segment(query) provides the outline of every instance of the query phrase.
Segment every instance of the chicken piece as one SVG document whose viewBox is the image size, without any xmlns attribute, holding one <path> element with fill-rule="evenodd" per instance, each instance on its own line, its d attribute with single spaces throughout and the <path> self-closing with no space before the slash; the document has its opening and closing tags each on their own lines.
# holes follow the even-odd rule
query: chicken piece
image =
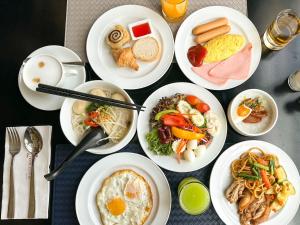
<svg viewBox="0 0 300 225">
<path fill-rule="evenodd" d="M 247 208 L 248 208 L 249 205 L 255 200 L 255 196 L 247 189 L 245 191 L 244 189 L 243 195 L 239 202 L 239 211 L 241 214 L 243 210 Z"/>
<path fill-rule="evenodd" d="M 230 203 L 234 203 L 238 201 L 238 199 L 242 196 L 243 192 L 243 191 L 245 187 L 244 181 L 241 179 L 237 179 L 228 187 L 225 193 L 225 195 L 227 199 Z"/>
<path fill-rule="evenodd" d="M 259 206 L 255 212 L 256 213 L 251 214 L 253 215 L 252 219 L 255 220 L 261 217 L 266 209 L 267 207 L 266 203 L 265 202 L 260 205 Z"/>
<path fill-rule="evenodd" d="M 136 59 L 133 54 L 132 50 L 129 46 L 128 48 L 114 49 L 112 49 L 112 54 L 118 66 L 123 67 L 128 67 L 133 69 L 137 71 L 138 71 L 139 67 L 139 66 L 136 61 Z"/>
<path fill-rule="evenodd" d="M 268 220 L 269 217 L 271 212 L 271 208 L 268 206 L 266 206 L 266 207 L 261 217 L 260 217 L 256 219 L 254 219 L 253 224 L 256 224 L 254 225 L 262 223 Z"/>
</svg>

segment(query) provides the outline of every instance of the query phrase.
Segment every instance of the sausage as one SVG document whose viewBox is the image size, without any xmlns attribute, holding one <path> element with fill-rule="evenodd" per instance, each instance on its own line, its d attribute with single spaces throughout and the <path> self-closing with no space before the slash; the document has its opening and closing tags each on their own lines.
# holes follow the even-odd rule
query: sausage
<svg viewBox="0 0 300 225">
<path fill-rule="evenodd" d="M 223 17 L 207 23 L 196 26 L 192 31 L 193 36 L 194 35 L 198 35 L 202 33 L 204 33 L 208 31 L 221 26 L 229 24 L 228 23 L 228 19 L 224 17 Z"/>
<path fill-rule="evenodd" d="M 200 44 L 207 41 L 212 39 L 220 35 L 225 34 L 229 32 L 231 28 L 229 25 L 225 25 L 220 27 L 219 27 L 212 30 L 206 32 L 195 37 L 195 42 L 199 44 Z"/>
</svg>

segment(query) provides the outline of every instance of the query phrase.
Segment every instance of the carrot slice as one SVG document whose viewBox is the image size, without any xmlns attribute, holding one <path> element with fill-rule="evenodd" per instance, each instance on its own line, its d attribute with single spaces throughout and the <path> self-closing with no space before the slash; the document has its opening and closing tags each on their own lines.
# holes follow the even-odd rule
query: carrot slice
<svg viewBox="0 0 300 225">
<path fill-rule="evenodd" d="M 264 184 L 267 189 L 271 188 L 271 184 L 267 176 L 267 174 L 265 170 L 260 170 L 261 177 Z"/>
</svg>

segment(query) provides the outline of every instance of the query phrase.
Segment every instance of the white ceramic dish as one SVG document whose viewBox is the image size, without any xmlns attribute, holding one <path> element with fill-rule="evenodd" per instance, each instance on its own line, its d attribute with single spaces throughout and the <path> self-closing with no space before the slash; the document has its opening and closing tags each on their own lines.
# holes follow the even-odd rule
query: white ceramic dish
<svg viewBox="0 0 300 225">
<path fill-rule="evenodd" d="M 144 151 L 147 155 L 152 160 L 161 167 L 171 171 L 178 172 L 188 172 L 197 170 L 209 164 L 219 153 L 224 145 L 227 133 L 227 127 L 226 116 L 222 107 L 222 106 L 215 96 L 207 90 L 192 83 L 187 83 L 182 82 L 169 84 L 160 88 L 151 94 L 143 104 L 146 108 L 145 112 L 140 112 L 138 119 L 138 125 L 137 130 L 140 143 Z M 220 121 L 220 131 L 218 135 L 214 137 L 213 141 L 208 148 L 201 157 L 197 159 L 193 162 L 189 162 L 183 159 L 179 164 L 174 156 L 159 156 L 155 155 L 149 150 L 147 141 L 146 140 L 146 135 L 150 130 L 150 114 L 153 108 L 158 102 L 162 97 L 169 96 L 176 94 L 177 93 L 190 94 L 198 97 L 205 102 L 210 105 L 211 109 L 218 117 Z"/>
<path fill-rule="evenodd" d="M 200 9 L 192 14 L 184 20 L 177 33 L 175 43 L 175 51 L 176 59 L 180 68 L 187 78 L 196 84 L 211 90 L 223 90 L 233 88 L 243 83 L 250 78 L 255 71 L 260 61 L 261 53 L 261 43 L 259 34 L 257 30 L 251 21 L 244 15 L 238 11 L 231 8 L 226 7 L 222 6 L 212 6 Z M 231 29 L 230 33 L 239 34 L 243 35 L 247 41 L 252 43 L 252 56 L 249 76 L 244 80 L 229 80 L 225 85 L 221 86 L 212 83 L 202 78 L 196 74 L 191 70 L 192 66 L 189 61 L 187 57 L 188 48 L 197 44 L 193 40 L 192 29 L 201 23 L 205 23 L 221 17 L 226 17 L 228 18 Z"/>
<path fill-rule="evenodd" d="M 169 184 L 164 174 L 158 166 L 146 157 L 133 153 L 117 153 L 104 158 L 95 163 L 84 175 L 78 187 L 76 197 L 76 212 L 78 220 L 81 225 L 101 225 L 100 215 L 96 205 L 96 195 L 104 179 L 117 170 L 124 169 L 131 169 L 142 175 L 146 179 L 150 186 L 153 198 L 153 207 L 150 216 L 146 221 L 145 225 L 155 224 L 166 225 L 170 212 L 172 199 Z"/>
<path fill-rule="evenodd" d="M 19 72 L 18 79 L 18 83 L 19 89 L 24 99 L 31 105 L 36 108 L 47 111 L 57 110 L 60 109 L 65 98 L 61 97 L 37 92 L 30 89 L 26 86 L 22 78 L 23 65 L 22 65 Z M 51 55 L 60 60 L 61 61 L 69 62 L 72 61 L 81 61 L 80 57 L 74 52 L 66 47 L 54 45 L 49 45 L 51 46 L 46 46 L 38 49 L 33 52 L 26 57 L 31 57 L 37 55 L 43 54 L 47 55 Z M 72 89 L 85 82 L 86 76 L 86 72 L 83 66 L 74 67 L 78 73 L 75 75 L 66 77 L 62 86 L 63 88 Z"/>
<path fill-rule="evenodd" d="M 224 193 L 226 189 L 230 184 L 232 180 L 230 170 L 230 165 L 232 161 L 240 157 L 240 155 L 252 147 L 257 147 L 261 148 L 267 152 L 278 156 L 280 164 L 284 167 L 289 181 L 292 183 L 296 190 L 296 194 L 289 197 L 285 206 L 277 213 L 272 213 L 268 221 L 264 222 L 263 225 L 273 225 L 275 224 L 286 225 L 290 222 L 297 212 L 300 202 L 300 187 L 299 185 L 300 179 L 298 170 L 291 158 L 280 148 L 272 144 L 262 141 L 256 141 L 246 141 L 238 143 L 230 147 L 218 158 L 213 168 L 210 179 L 210 192 L 213 205 L 217 213 L 225 224 L 236 225 L 240 225 L 239 216 L 237 212 L 236 204 L 230 204 L 225 197 Z"/>
<path fill-rule="evenodd" d="M 228 120 L 230 124 L 234 130 L 242 135 L 249 136 L 258 136 L 263 135 L 269 132 L 275 125 L 277 121 L 278 117 L 278 109 L 275 101 L 272 96 L 265 92 L 261 90 L 257 89 L 248 89 L 238 94 L 230 103 L 227 110 L 227 114 Z M 240 103 L 246 98 L 254 98 L 257 97 L 261 97 L 263 104 L 268 112 L 268 116 L 258 123 L 252 124 L 246 124 L 241 121 L 239 122 L 235 121 L 235 113 Z"/>
<path fill-rule="evenodd" d="M 128 25 L 128 29 L 131 36 L 132 41 L 133 40 L 136 40 L 147 37 L 152 35 L 152 32 L 153 28 L 151 22 L 151 20 L 147 19 L 139 21 L 129 24 Z M 148 34 L 143 36 L 137 37 L 135 37 L 133 30 L 133 28 L 139 25 L 141 25 L 142 24 L 148 24 L 151 32 Z"/>
<path fill-rule="evenodd" d="M 80 141 L 82 137 L 77 136 L 73 129 L 71 121 L 72 115 L 72 106 L 76 100 L 74 99 L 67 98 L 64 102 L 61 109 L 60 114 L 60 122 L 63 132 L 66 137 L 72 144 L 76 146 Z M 95 154 L 109 154 L 117 151 L 121 149 L 127 145 L 131 140 L 136 132 L 136 128 L 137 116 L 138 116 L 137 111 L 132 111 L 132 121 L 129 129 L 127 134 L 120 142 L 115 144 L 110 142 L 105 145 L 87 150 L 88 151 Z M 88 92 L 95 88 L 102 88 L 111 90 L 114 92 L 118 92 L 122 94 L 126 98 L 128 102 L 134 103 L 128 94 L 122 89 L 108 82 L 97 80 L 93 81 L 89 81 L 79 86 L 74 90 L 82 92 Z"/>
<path fill-rule="evenodd" d="M 162 77 L 166 72 L 172 63 L 174 52 L 174 41 L 172 32 L 169 26 L 163 18 L 157 13 L 143 6 L 133 5 L 123 5 L 109 10 L 98 18 L 93 25 L 88 35 L 86 46 L 88 59 L 95 73 L 102 79 L 113 83 L 124 89 L 139 89 L 151 85 Z M 138 72 L 128 68 L 121 68 L 117 66 L 111 54 L 110 49 L 105 40 L 106 36 L 115 25 L 120 24 L 127 28 L 128 24 L 146 19 L 151 20 L 152 30 L 152 36 L 156 38 L 160 44 L 161 50 L 160 59 L 150 63 L 138 61 L 140 67 Z"/>
</svg>

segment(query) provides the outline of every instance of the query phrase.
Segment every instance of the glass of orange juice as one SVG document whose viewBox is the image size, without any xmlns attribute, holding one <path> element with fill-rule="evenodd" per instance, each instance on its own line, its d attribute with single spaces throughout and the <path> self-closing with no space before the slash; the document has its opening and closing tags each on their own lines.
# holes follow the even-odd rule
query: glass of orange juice
<svg viewBox="0 0 300 225">
<path fill-rule="evenodd" d="M 162 9 L 162 13 L 165 18 L 168 22 L 177 22 L 181 21 L 184 17 L 186 13 L 188 4 L 188 0 L 161 0 Z"/>
</svg>

